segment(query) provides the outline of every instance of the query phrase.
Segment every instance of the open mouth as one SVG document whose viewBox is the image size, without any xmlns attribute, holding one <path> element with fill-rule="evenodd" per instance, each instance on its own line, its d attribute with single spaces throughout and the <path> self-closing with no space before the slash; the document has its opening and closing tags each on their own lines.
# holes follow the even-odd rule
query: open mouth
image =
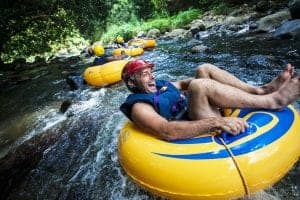
<svg viewBox="0 0 300 200">
<path fill-rule="evenodd" d="M 151 91 L 155 91 L 156 90 L 156 86 L 155 83 L 149 83 L 148 86 Z"/>
</svg>

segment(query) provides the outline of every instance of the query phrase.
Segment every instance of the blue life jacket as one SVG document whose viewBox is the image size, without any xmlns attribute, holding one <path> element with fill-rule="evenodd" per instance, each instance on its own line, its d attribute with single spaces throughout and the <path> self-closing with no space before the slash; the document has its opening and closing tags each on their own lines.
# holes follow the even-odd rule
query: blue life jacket
<svg viewBox="0 0 300 200">
<path fill-rule="evenodd" d="M 130 94 L 127 98 L 125 102 L 121 105 L 120 110 L 131 120 L 132 107 L 135 103 L 142 102 L 152 105 L 156 112 L 168 120 L 172 120 L 187 119 L 187 97 L 180 92 L 174 85 L 169 82 L 161 80 L 156 80 L 156 84 L 157 92 L 146 94 L 148 93 L 142 93 Z"/>
<path fill-rule="evenodd" d="M 107 63 L 107 57 L 110 57 L 107 55 L 101 55 L 103 56 L 96 57 L 93 62 L 93 65 L 102 65 L 106 63 Z"/>
</svg>

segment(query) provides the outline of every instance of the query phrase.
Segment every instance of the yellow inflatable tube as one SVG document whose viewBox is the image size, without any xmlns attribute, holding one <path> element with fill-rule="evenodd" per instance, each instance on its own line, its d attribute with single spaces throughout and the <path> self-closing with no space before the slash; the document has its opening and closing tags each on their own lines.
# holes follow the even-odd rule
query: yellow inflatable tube
<svg viewBox="0 0 300 200">
<path fill-rule="evenodd" d="M 136 127 L 133 123 L 127 122 L 122 129 L 120 133 L 118 147 L 119 161 L 128 175 L 141 186 L 157 195 L 173 199 L 201 199 L 205 200 L 216 199 L 232 199 L 239 198 L 270 186 L 275 183 L 287 173 L 298 159 L 300 154 L 300 123 L 299 114 L 292 106 L 288 106 L 284 110 L 279 112 L 260 110 L 241 109 L 230 112 L 230 116 L 237 116 L 242 117 L 248 121 L 250 128 L 237 136 L 233 136 L 225 134 L 218 136 L 210 134 L 205 135 L 194 138 L 169 142 L 158 139 Z"/>
<path fill-rule="evenodd" d="M 113 50 L 112 53 L 114 55 L 121 55 L 123 51 L 126 55 L 131 56 L 137 56 L 143 54 L 144 52 L 143 48 L 138 47 L 134 47 L 132 48 L 118 48 Z"/>
<path fill-rule="evenodd" d="M 143 48 L 154 48 L 156 45 L 156 40 L 154 39 L 133 39 L 128 42 L 128 46 L 137 46 Z"/>
<path fill-rule="evenodd" d="M 115 61 L 109 62 L 105 64 L 97 66 L 89 67 L 84 71 L 84 80 L 89 84 L 95 86 L 104 86 L 112 84 L 117 82 L 121 80 L 121 74 L 123 67 L 127 64 L 128 60 L 118 60 L 120 61 Z"/>
</svg>

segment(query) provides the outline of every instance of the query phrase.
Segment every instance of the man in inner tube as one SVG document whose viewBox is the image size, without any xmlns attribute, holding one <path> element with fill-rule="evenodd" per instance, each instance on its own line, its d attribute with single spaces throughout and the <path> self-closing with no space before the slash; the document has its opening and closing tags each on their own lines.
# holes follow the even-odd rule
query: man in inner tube
<svg viewBox="0 0 300 200">
<path fill-rule="evenodd" d="M 124 51 L 121 51 L 121 55 L 109 55 L 105 53 L 105 50 L 103 46 L 98 44 L 97 43 L 94 47 L 94 53 L 96 56 L 93 62 L 94 67 L 95 66 L 98 65 L 102 65 L 108 62 L 119 60 L 125 59 L 127 56 Z"/>
<path fill-rule="evenodd" d="M 127 46 L 124 41 L 123 37 L 119 36 L 117 36 L 117 37 L 114 43 L 115 43 L 116 47 L 119 48 L 126 48 Z"/>
<path fill-rule="evenodd" d="M 114 61 L 125 59 L 129 59 L 130 57 L 125 54 L 125 51 L 121 51 L 121 55 L 109 55 L 105 53 L 105 51 L 104 47 L 100 44 L 95 44 L 90 51 L 91 51 L 91 55 L 95 55 L 96 56 L 93 62 L 92 66 L 102 65 L 109 62 Z M 82 74 L 73 74 L 68 76 L 67 75 L 66 81 L 69 85 L 72 90 L 76 90 L 83 87 L 85 83 Z"/>
<path fill-rule="evenodd" d="M 128 89 L 134 94 L 130 94 L 120 108 L 123 113 L 139 127 L 165 140 L 174 140 L 194 137 L 202 133 L 213 131 L 218 133 L 225 131 L 233 135 L 237 135 L 248 127 L 247 123 L 244 119 L 235 117 L 226 117 L 222 116 L 221 112 L 223 108 L 251 108 L 274 109 L 281 109 L 300 97 L 300 75 L 293 77 L 294 68 L 289 63 L 280 75 L 267 84 L 262 86 L 252 86 L 240 80 L 231 74 L 211 64 L 203 64 L 198 67 L 196 73 L 196 78 L 187 79 L 174 82 L 170 82 L 161 80 L 155 80 L 152 70 L 155 64 L 142 60 L 134 60 L 127 63 L 122 72 L 122 78 Z"/>
</svg>

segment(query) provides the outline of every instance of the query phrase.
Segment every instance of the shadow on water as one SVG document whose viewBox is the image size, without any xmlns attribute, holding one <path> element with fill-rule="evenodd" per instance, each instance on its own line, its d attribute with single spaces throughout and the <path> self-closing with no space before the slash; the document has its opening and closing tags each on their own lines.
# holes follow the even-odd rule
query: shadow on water
<svg viewBox="0 0 300 200">
<path fill-rule="evenodd" d="M 10 199 L 146 199 L 158 199 L 132 182 L 125 174 L 118 162 L 117 153 L 117 138 L 125 118 L 118 108 L 125 98 L 129 94 L 124 85 L 119 83 L 106 88 L 96 89 L 89 87 L 73 91 L 69 89 L 59 67 L 46 68 L 47 74 L 25 83 L 7 89 L 0 97 L 1 111 L 0 151 L 2 158 L 10 150 L 9 157 L 13 158 L 14 153 L 32 154 L 30 158 L 22 156 L 17 157 L 28 162 L 27 171 L 23 172 L 23 176 L 6 186 L 6 196 Z M 267 41 L 262 38 L 252 37 L 224 36 L 209 36 L 201 40 L 167 40 L 158 42 L 158 46 L 155 50 L 146 52 L 142 57 L 156 64 L 154 71 L 156 78 L 161 79 L 174 80 L 194 76 L 194 70 L 199 64 L 207 62 L 213 63 L 231 72 L 246 82 L 258 85 L 269 81 L 281 71 L 285 63 L 290 62 L 300 67 L 300 59 L 289 56 L 288 52 L 299 49 L 299 41 Z M 299 163 L 278 184 L 267 190 L 255 195 L 250 199 L 300 199 Z M 192 54 L 190 49 L 197 44 L 202 44 L 210 48 L 205 52 Z M 61 103 L 66 100 L 72 101 L 70 108 L 63 114 L 58 112 Z M 31 146 L 38 148 L 24 153 L 24 149 Z M 73 68 L 74 72 L 82 72 L 83 68 Z M 300 110 L 299 102 L 295 102 L 296 108 Z M 15 172 L 22 172 L 22 165 Z"/>
</svg>

